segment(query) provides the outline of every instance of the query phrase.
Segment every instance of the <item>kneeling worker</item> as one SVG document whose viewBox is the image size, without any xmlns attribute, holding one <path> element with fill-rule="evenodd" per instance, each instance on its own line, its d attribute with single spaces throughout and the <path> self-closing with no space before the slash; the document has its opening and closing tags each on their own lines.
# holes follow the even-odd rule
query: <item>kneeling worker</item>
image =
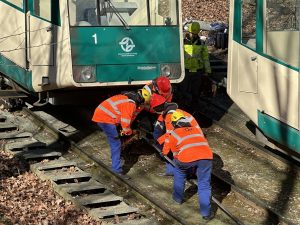
<svg viewBox="0 0 300 225">
<path fill-rule="evenodd" d="M 210 201 L 211 197 L 211 187 L 210 183 L 211 179 L 212 165 L 213 154 L 209 146 L 208 142 L 199 128 L 193 127 L 187 119 L 183 116 L 177 116 L 172 114 L 171 120 L 174 128 L 169 135 L 169 141 L 164 143 L 163 154 L 167 155 L 170 150 L 173 154 L 175 166 L 174 170 L 173 199 L 179 204 L 183 203 L 186 178 L 188 171 L 192 168 L 196 169 L 198 192 L 198 199 L 200 207 L 200 213 L 205 220 L 209 220 L 212 218 Z"/>
</svg>

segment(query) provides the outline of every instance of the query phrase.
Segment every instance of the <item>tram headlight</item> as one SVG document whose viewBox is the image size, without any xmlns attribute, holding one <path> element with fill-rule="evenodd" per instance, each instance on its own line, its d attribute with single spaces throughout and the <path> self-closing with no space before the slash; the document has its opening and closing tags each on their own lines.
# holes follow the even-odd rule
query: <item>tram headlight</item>
<svg viewBox="0 0 300 225">
<path fill-rule="evenodd" d="M 166 64 L 162 66 L 161 67 L 161 75 L 163 75 L 169 77 L 171 74 L 171 70 L 170 65 Z"/>
<path fill-rule="evenodd" d="M 85 83 L 94 82 L 96 81 L 96 70 L 94 66 L 73 66 L 73 75 L 75 82 L 81 83 Z"/>
<path fill-rule="evenodd" d="M 181 67 L 179 63 L 174 63 L 172 64 L 161 64 L 160 67 L 161 75 L 163 75 L 169 77 L 169 79 L 179 79 L 181 75 Z"/>
</svg>

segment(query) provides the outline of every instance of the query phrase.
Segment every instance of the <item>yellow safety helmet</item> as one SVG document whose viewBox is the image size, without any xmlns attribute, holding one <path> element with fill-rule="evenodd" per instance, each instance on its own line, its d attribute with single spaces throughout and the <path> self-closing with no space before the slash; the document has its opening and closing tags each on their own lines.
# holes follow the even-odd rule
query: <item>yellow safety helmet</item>
<svg viewBox="0 0 300 225">
<path fill-rule="evenodd" d="M 189 24 L 188 29 L 189 32 L 193 34 L 198 34 L 199 33 L 201 28 L 200 29 L 200 24 L 197 22 L 191 22 L 193 23 Z"/>
<path fill-rule="evenodd" d="M 150 102 L 151 94 L 147 89 L 143 88 L 141 90 L 141 94 L 144 99 L 145 102 L 148 103 Z"/>
<path fill-rule="evenodd" d="M 173 114 L 172 112 L 171 118 L 171 122 L 174 123 L 175 123 L 179 120 L 186 117 L 185 116 L 182 112 L 176 110 Z"/>
</svg>

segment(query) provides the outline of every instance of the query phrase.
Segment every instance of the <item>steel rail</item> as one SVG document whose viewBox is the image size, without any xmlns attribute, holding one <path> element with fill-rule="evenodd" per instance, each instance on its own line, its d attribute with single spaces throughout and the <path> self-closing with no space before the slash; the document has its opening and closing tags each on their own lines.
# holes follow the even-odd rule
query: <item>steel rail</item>
<svg viewBox="0 0 300 225">
<path fill-rule="evenodd" d="M 263 150 L 264 148 L 260 145 L 250 140 L 250 139 L 228 127 L 222 123 L 211 118 L 204 113 L 199 111 L 195 111 L 198 113 L 211 120 L 214 124 L 218 126 L 222 129 L 228 132 L 228 136 L 229 135 L 237 140 L 248 144 L 251 145 L 260 152 L 260 153 L 266 155 L 263 157 L 270 156 L 274 158 L 274 159 L 278 160 L 283 163 L 286 163 L 286 165 L 290 165 L 292 163 L 288 160 L 280 158 L 282 157 L 277 156 L 273 153 L 269 153 L 269 151 Z M 271 208 L 268 208 L 264 202 L 257 198 L 253 197 L 238 187 L 231 183 L 231 182 L 224 179 L 218 175 L 214 174 L 215 176 L 223 181 L 232 187 L 233 190 L 238 193 L 245 197 L 246 199 L 252 202 L 259 207 L 263 208 L 264 209 L 271 215 L 275 217 L 279 217 L 282 221 L 289 224 L 293 224 L 293 223 L 282 216 L 282 215 Z M 144 132 L 147 132 L 152 135 L 150 132 L 142 128 L 139 128 L 144 130 Z M 299 174 L 299 168 L 297 165 L 296 170 Z"/>
<path fill-rule="evenodd" d="M 99 166 L 105 170 L 108 174 L 113 176 L 124 183 L 126 185 L 133 190 L 143 197 L 145 199 L 151 203 L 158 209 L 160 210 L 175 221 L 183 225 L 188 225 L 188 222 L 179 217 L 161 204 L 157 202 L 145 192 L 141 190 L 133 185 L 130 184 L 130 181 L 128 181 L 123 178 L 119 175 L 115 173 L 106 165 L 100 160 L 98 159 L 94 156 L 88 153 L 74 142 L 74 141 L 68 139 L 68 137 L 63 134 L 51 125 L 49 122 L 45 121 L 41 118 L 25 107 L 23 107 L 23 111 L 34 118 L 36 120 L 40 123 L 44 125 L 49 129 L 63 141 L 70 145 L 71 148 L 78 151 L 94 162 Z"/>
<path fill-rule="evenodd" d="M 219 202 L 212 194 L 212 201 L 227 215 L 237 224 L 239 225 L 243 225 L 243 223 L 238 219 L 221 204 L 223 203 Z M 173 160 L 172 160 L 167 156 L 165 156 L 161 154 L 161 150 L 148 138 L 144 135 L 141 137 L 156 150 L 162 157 L 174 167 L 177 167 Z M 189 183 L 193 185 L 197 185 L 197 183 L 196 182 L 192 180 L 188 180 Z M 150 134 L 151 133 L 147 131 L 142 128 L 138 128 L 144 131 L 143 132 Z"/>
</svg>

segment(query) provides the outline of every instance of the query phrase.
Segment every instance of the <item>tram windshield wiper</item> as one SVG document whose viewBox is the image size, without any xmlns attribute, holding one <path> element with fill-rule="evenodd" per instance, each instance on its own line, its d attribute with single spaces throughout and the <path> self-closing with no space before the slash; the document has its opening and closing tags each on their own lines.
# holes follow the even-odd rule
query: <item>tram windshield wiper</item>
<svg viewBox="0 0 300 225">
<path fill-rule="evenodd" d="M 123 25 L 127 30 L 130 30 L 130 27 L 129 26 L 123 17 L 119 12 L 117 8 L 115 7 L 111 1 L 112 0 L 107 0 L 105 1 L 109 4 L 108 5 L 112 10 L 118 18 Z"/>
</svg>

